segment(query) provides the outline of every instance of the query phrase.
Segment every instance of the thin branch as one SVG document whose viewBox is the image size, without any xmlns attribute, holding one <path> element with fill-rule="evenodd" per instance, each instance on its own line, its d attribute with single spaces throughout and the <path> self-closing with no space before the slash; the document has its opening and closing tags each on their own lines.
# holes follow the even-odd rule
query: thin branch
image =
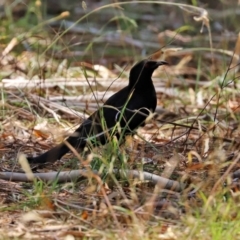
<svg viewBox="0 0 240 240">
<path fill-rule="evenodd" d="M 114 174 L 120 174 L 129 179 L 133 178 L 137 178 L 143 181 L 150 181 L 155 184 L 158 184 L 158 187 L 162 187 L 162 188 L 171 190 L 179 192 L 183 190 L 185 186 L 183 183 L 179 183 L 179 182 L 162 177 L 151 173 L 138 171 L 136 170 L 123 170 L 125 171 L 115 169 L 114 171 L 113 169 Z M 89 176 L 89 171 L 85 170 L 73 170 L 71 171 L 54 172 L 40 173 L 34 173 L 34 177 L 40 180 L 48 182 L 54 181 L 57 179 L 58 183 L 68 182 L 73 181 L 82 177 L 86 177 Z M 0 172 L 0 179 L 17 182 L 32 182 L 27 177 L 25 173 L 9 172 Z M 97 171 L 93 171 L 94 175 L 99 173 Z"/>
</svg>

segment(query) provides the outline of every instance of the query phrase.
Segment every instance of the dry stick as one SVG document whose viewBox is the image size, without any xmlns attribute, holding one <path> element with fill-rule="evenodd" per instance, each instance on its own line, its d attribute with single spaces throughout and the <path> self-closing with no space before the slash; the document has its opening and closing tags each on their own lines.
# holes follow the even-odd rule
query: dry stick
<svg viewBox="0 0 240 240">
<path fill-rule="evenodd" d="M 103 183 L 101 179 L 98 175 L 98 174 L 90 170 L 90 167 L 87 167 L 88 172 L 88 176 L 90 172 L 91 173 L 91 177 L 95 178 L 99 184 L 100 186 L 101 191 L 104 197 L 106 204 L 107 204 L 110 211 L 113 217 L 115 223 L 120 230 L 121 228 L 120 224 L 113 210 L 113 208 L 109 200 L 103 187 Z M 84 167 L 86 164 L 85 160 L 84 162 L 80 155 L 72 145 L 70 144 L 65 140 L 64 143 L 79 159 L 83 165 Z"/>
<path fill-rule="evenodd" d="M 238 162 L 240 158 L 240 154 L 238 154 L 237 158 L 234 160 L 225 172 L 218 180 L 215 184 L 212 189 L 209 197 L 208 198 L 204 208 L 204 213 L 205 213 L 208 207 L 212 201 L 214 197 L 214 196 L 216 193 L 216 191 L 220 184 L 226 179 L 230 172 L 233 168 Z"/>
<path fill-rule="evenodd" d="M 68 140 L 64 140 L 64 144 L 76 155 L 81 162 L 82 165 L 87 167 L 88 175 L 89 177 L 89 173 L 91 173 L 91 177 L 95 178 L 99 184 L 100 186 L 100 188 L 106 202 L 113 217 L 115 222 L 119 229 L 120 229 L 120 225 L 115 214 L 114 213 L 112 206 L 105 192 L 103 187 L 103 183 L 101 179 L 98 175 L 98 174 L 93 172 L 88 165 L 89 161 L 85 161 L 82 159 L 80 155 L 73 146 L 66 141 Z M 87 162 L 87 164 L 85 163 Z"/>
<path fill-rule="evenodd" d="M 135 170 L 119 170 L 115 169 L 113 170 L 114 174 L 120 173 L 129 178 L 138 178 L 145 181 L 150 181 L 155 184 L 158 184 L 158 186 L 167 189 L 179 192 L 183 190 L 185 187 L 185 185 L 176 181 L 172 180 L 146 172 L 143 172 Z M 69 171 L 55 172 L 55 171 L 44 173 L 34 173 L 34 177 L 40 179 L 40 180 L 49 182 L 57 180 L 58 183 L 61 183 L 73 181 L 77 179 L 85 176 L 89 176 L 89 171 L 87 170 L 71 170 L 73 171 Z M 32 182 L 27 177 L 25 173 L 7 172 L 0 172 L 0 179 L 17 182 L 19 181 L 22 182 Z M 97 173 L 99 172 L 91 170 L 95 174 L 99 174 Z"/>
<path fill-rule="evenodd" d="M 117 225 L 118 229 L 122 229 L 118 220 L 114 212 L 112 205 L 109 200 L 106 194 L 106 192 L 102 186 L 104 185 L 101 178 L 96 174 L 94 174 L 95 179 L 97 180 L 100 186 L 100 189 L 104 197 L 106 204 L 107 204 L 110 211 L 112 215 L 116 225 Z"/>
<path fill-rule="evenodd" d="M 41 102 L 39 102 L 39 105 L 48 112 L 53 115 L 53 116 L 57 123 L 60 123 L 59 118 L 61 117 L 57 114 L 51 109 L 47 107 Z"/>
<path fill-rule="evenodd" d="M 88 164 L 89 162 L 88 161 L 84 161 L 82 157 L 81 156 L 77 151 L 67 140 L 63 140 L 63 142 L 71 151 L 81 162 L 81 163 L 85 168 L 86 166 L 88 171 L 91 169 L 87 166 L 90 164 Z"/>
<path fill-rule="evenodd" d="M 45 79 L 44 82 L 44 86 L 43 84 L 43 80 L 41 79 L 35 80 L 31 80 L 25 79 L 23 80 L 18 78 L 13 81 L 13 79 L 3 79 L 0 84 L 0 88 L 1 87 L 5 89 L 21 89 L 38 88 L 41 84 L 41 88 L 48 88 L 55 87 L 56 85 L 64 87 L 70 86 L 71 87 L 87 87 L 88 85 L 85 78 L 68 78 L 70 79 L 63 78 L 59 78 Z M 119 81 L 115 83 L 114 84 L 111 88 L 121 88 L 125 87 L 128 82 L 128 78 L 122 78 L 117 80 Z M 99 84 L 104 88 L 108 88 L 111 83 L 115 80 L 114 78 L 102 79 L 104 78 L 99 78 Z M 89 79 L 91 85 L 95 87 L 97 85 L 93 78 Z M 166 84 L 163 82 L 156 82 L 156 79 L 155 81 L 157 86 L 162 87 Z"/>
<path fill-rule="evenodd" d="M 163 185 L 162 182 L 158 182 L 155 187 L 154 190 L 152 197 L 147 201 L 147 204 L 145 204 L 146 209 L 148 213 L 149 214 L 151 214 L 153 211 L 153 207 L 154 209 L 155 204 L 154 204 L 162 189 L 164 189 L 166 186 Z M 175 169 L 179 162 L 179 155 L 175 152 L 174 154 L 168 162 L 168 163 L 162 174 L 163 176 L 170 177 Z M 170 190 L 174 190 L 172 187 Z"/>
<path fill-rule="evenodd" d="M 55 203 L 58 203 L 67 207 L 75 208 L 76 209 L 81 210 L 85 210 L 90 212 L 95 211 L 96 213 L 100 213 L 102 211 L 91 208 L 85 206 L 85 204 L 82 204 L 82 205 L 66 202 L 63 201 L 58 199 L 55 199 Z"/>
<path fill-rule="evenodd" d="M 193 130 L 191 129 L 199 130 L 199 128 L 183 124 L 174 122 L 167 121 L 165 120 L 160 120 L 162 119 L 158 120 L 160 122 L 170 124 L 174 126 L 174 131 L 176 127 L 192 128 L 190 129 Z"/>
<path fill-rule="evenodd" d="M 217 99 L 216 110 L 214 116 L 214 121 L 216 120 L 218 112 L 218 109 L 220 102 L 221 95 L 223 90 L 225 86 L 224 84 L 227 78 L 227 76 L 230 70 L 230 67 L 233 61 L 234 55 L 235 54 L 233 54 L 229 65 L 227 70 L 225 74 L 222 82 L 220 88 L 220 90 L 217 95 Z"/>
<path fill-rule="evenodd" d="M 65 87 L 69 86 L 72 87 L 87 87 L 88 85 L 85 80 L 85 78 L 68 78 L 70 79 L 63 78 L 59 78 L 45 79 L 44 82 L 44 86 L 43 84 L 43 80 L 41 79 L 35 80 L 21 79 L 15 78 L 17 79 L 4 79 L 0 82 L 0 86 L 1 88 L 13 90 L 14 89 L 26 89 L 37 88 L 41 85 L 41 89 L 55 87 L 56 85 Z M 117 89 L 125 87 L 128 80 L 127 78 L 121 78 L 110 87 L 110 89 Z M 102 78 L 98 78 L 99 84 L 104 88 L 105 88 L 109 89 L 109 85 L 114 81 L 114 78 L 110 78 L 106 79 Z M 166 85 L 165 80 L 161 81 L 160 82 L 158 78 L 152 78 L 154 83 L 155 87 L 160 89 L 164 87 L 166 88 L 165 85 Z M 181 86 L 182 82 L 177 79 L 173 79 L 172 82 L 174 85 Z M 197 83 L 200 86 L 208 86 L 208 83 L 201 81 Z M 195 80 L 189 80 L 191 79 L 185 81 L 189 84 L 195 84 Z M 92 79 L 90 81 L 91 85 L 96 86 L 96 82 Z"/>
<path fill-rule="evenodd" d="M 217 95 L 215 94 L 214 94 L 207 103 L 206 103 L 204 107 L 197 116 L 195 120 L 193 122 L 191 126 L 188 131 L 185 142 L 182 144 L 185 144 L 186 143 L 192 129 L 193 129 L 193 125 L 197 122 L 198 118 L 210 103 L 212 99 Z M 195 145 L 196 143 L 201 137 L 200 138 L 196 140 Z"/>
<path fill-rule="evenodd" d="M 178 136 L 173 139 L 172 139 L 163 145 L 165 146 L 174 142 L 182 137 L 186 134 L 189 133 L 189 129 L 188 128 L 185 132 Z M 175 129 L 175 128 L 174 127 L 174 129 Z"/>
<path fill-rule="evenodd" d="M 71 115 L 77 116 L 82 118 L 86 118 L 86 114 L 81 113 L 63 106 L 59 104 L 52 102 L 46 99 L 39 96 L 38 96 L 31 94 L 30 93 L 31 98 L 36 102 L 39 103 L 40 100 L 43 104 L 50 106 L 48 107 L 51 108 L 55 108 Z"/>
<path fill-rule="evenodd" d="M 74 204 L 67 204 L 59 200 L 55 199 L 54 204 L 54 205 L 60 209 L 64 212 L 66 212 L 71 216 L 93 227 L 94 227 L 93 224 L 87 221 L 81 217 L 79 217 L 75 214 L 70 211 L 67 210 L 67 208 L 61 206 L 60 204 L 64 205 L 68 207 L 71 206 L 69 207 L 73 207 L 73 205 Z M 80 210 L 92 211 L 94 210 L 86 208 L 84 210 L 84 208 Z M 76 207 L 76 205 L 74 205 L 75 209 Z M 78 209 L 80 208 L 78 205 Z"/>
</svg>

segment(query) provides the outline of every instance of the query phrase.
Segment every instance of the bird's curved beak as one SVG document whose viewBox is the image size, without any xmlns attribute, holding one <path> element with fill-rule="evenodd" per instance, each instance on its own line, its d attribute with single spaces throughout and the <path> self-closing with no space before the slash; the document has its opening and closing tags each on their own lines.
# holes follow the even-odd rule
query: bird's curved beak
<svg viewBox="0 0 240 240">
<path fill-rule="evenodd" d="M 167 65 L 169 64 L 165 61 L 157 61 L 156 64 L 157 67 L 163 65 Z"/>
</svg>

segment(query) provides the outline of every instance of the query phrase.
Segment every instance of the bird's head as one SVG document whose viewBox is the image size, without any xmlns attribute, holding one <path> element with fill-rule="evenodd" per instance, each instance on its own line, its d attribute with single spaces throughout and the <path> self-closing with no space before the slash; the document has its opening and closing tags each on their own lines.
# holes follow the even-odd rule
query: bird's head
<svg viewBox="0 0 240 240">
<path fill-rule="evenodd" d="M 130 71 L 130 78 L 129 78 L 131 87 L 132 86 L 135 85 L 139 82 L 139 84 L 143 83 L 147 84 L 146 81 L 151 80 L 152 75 L 155 69 L 162 65 L 167 65 L 168 63 L 164 61 L 158 61 L 146 59 L 135 64 Z"/>
</svg>

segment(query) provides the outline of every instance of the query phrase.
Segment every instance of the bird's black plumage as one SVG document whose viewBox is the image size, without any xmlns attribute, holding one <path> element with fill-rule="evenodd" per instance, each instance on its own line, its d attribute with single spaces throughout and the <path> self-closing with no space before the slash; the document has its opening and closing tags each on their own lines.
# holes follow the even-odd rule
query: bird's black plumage
<svg viewBox="0 0 240 240">
<path fill-rule="evenodd" d="M 84 148 L 89 140 L 92 139 L 92 144 L 95 145 L 105 144 L 112 135 L 116 135 L 118 137 L 130 134 L 138 127 L 143 124 L 150 112 L 154 112 L 157 104 L 156 92 L 151 78 L 154 71 L 156 69 L 161 65 L 168 64 L 164 61 L 155 61 L 146 59 L 148 60 L 143 60 L 133 66 L 130 71 L 129 82 L 128 86 L 122 89 L 110 97 L 101 108 L 100 108 L 81 124 L 80 126 L 66 141 L 74 147 L 77 151 L 81 152 Z M 62 143 L 37 157 L 29 158 L 28 159 L 30 163 L 38 163 L 53 162 L 61 158 L 65 154 L 70 151 L 66 144 Z M 119 133 L 119 125 L 121 130 Z"/>
</svg>

